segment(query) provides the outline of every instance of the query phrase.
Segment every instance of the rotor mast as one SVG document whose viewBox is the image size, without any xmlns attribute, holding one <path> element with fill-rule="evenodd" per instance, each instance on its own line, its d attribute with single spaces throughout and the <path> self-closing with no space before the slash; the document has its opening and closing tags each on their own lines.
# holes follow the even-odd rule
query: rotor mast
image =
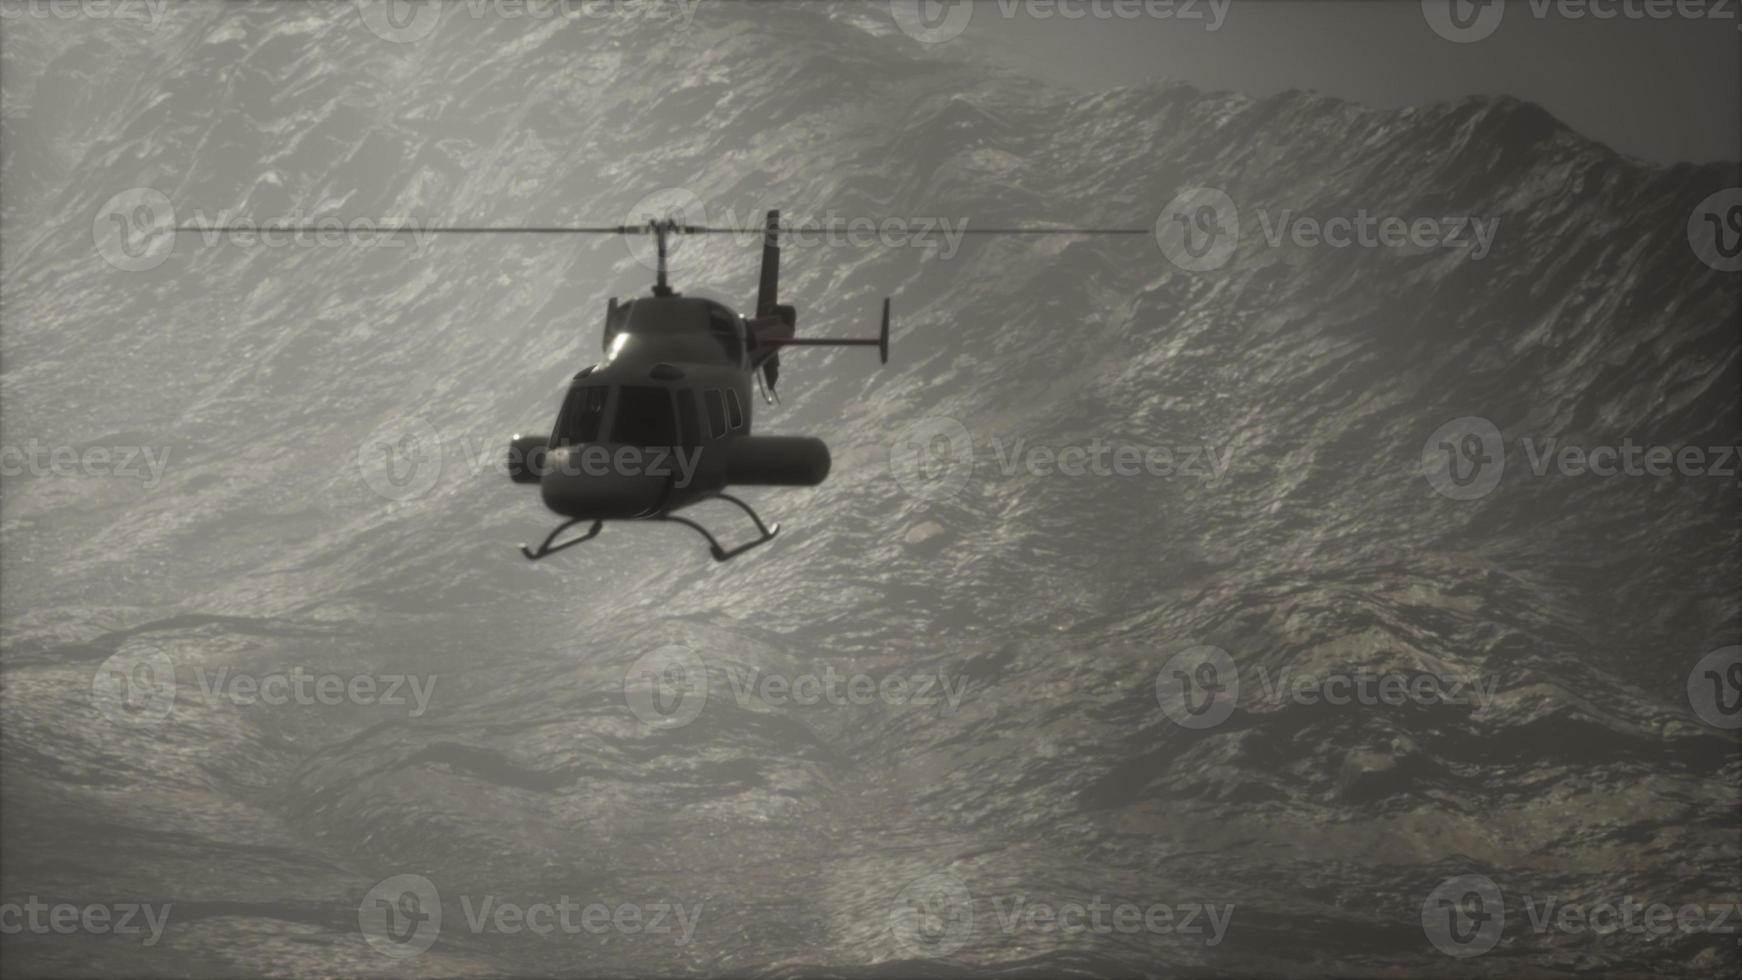
<svg viewBox="0 0 1742 980">
<path fill-rule="evenodd" d="M 679 231 L 680 227 L 675 221 L 669 220 L 650 222 L 649 228 L 656 237 L 657 259 L 657 267 L 656 282 L 652 290 L 653 296 L 663 298 L 675 295 L 668 283 L 668 234 Z"/>
</svg>

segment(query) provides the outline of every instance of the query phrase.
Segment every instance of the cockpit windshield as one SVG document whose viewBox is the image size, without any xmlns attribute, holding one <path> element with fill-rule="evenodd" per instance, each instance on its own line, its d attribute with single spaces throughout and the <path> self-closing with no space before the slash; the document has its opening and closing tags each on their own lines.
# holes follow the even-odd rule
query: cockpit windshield
<svg viewBox="0 0 1742 980">
<path fill-rule="evenodd" d="M 619 389 L 611 441 L 627 446 L 650 447 L 676 447 L 679 443 L 671 390 L 663 387 L 625 386 Z"/>
<path fill-rule="evenodd" d="M 554 443 L 558 446 L 566 446 L 598 441 L 605 407 L 608 388 L 602 384 L 573 388 L 561 411 Z"/>
</svg>

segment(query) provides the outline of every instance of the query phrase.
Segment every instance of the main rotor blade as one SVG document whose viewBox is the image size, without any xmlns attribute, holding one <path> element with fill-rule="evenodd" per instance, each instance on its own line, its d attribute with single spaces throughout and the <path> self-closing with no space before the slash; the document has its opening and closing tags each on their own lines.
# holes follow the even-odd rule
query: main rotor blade
<svg viewBox="0 0 1742 980">
<path fill-rule="evenodd" d="M 964 220 L 964 226 L 956 229 L 941 229 L 941 234 L 986 235 L 1074 235 L 1078 236 L 1099 235 L 1153 235 L 1153 229 L 1145 228 L 996 227 L 984 228 L 969 227 Z M 831 233 L 865 234 L 876 231 L 875 227 L 870 228 L 836 224 L 818 225 L 801 225 L 781 226 L 782 233 Z"/>
<path fill-rule="evenodd" d="M 648 226 L 610 226 L 588 227 L 555 226 L 461 227 L 380 226 L 367 229 L 372 234 L 536 234 L 651 235 L 656 232 Z M 284 225 L 267 222 L 259 225 L 243 226 L 177 225 L 173 230 L 177 232 L 230 233 L 254 233 L 269 232 L 294 234 L 343 232 L 354 230 L 343 225 Z M 761 234 L 760 230 L 730 229 L 690 226 L 668 229 L 677 234 Z"/>
<path fill-rule="evenodd" d="M 959 233 L 967 235 L 1075 235 L 1079 236 L 1100 235 L 1153 235 L 1155 230 L 1148 228 L 968 228 L 959 229 Z"/>
<path fill-rule="evenodd" d="M 366 229 L 373 234 L 425 234 L 654 235 L 657 231 L 651 226 L 441 226 L 431 227 L 405 226 L 383 226 Z M 1056 236 L 1149 235 L 1154 231 L 1148 228 L 1023 228 L 1018 227 L 984 228 L 962 227 L 952 233 L 964 235 Z M 343 225 L 281 225 L 268 222 L 249 226 L 177 225 L 172 231 L 210 234 L 271 232 L 285 234 L 306 234 L 354 231 Z M 676 235 L 726 234 L 761 237 L 766 231 L 762 228 L 728 228 L 693 226 L 679 226 L 665 230 Z M 844 225 L 799 225 L 782 225 L 780 233 L 836 233 L 853 234 L 866 233 L 876 230 Z"/>
</svg>

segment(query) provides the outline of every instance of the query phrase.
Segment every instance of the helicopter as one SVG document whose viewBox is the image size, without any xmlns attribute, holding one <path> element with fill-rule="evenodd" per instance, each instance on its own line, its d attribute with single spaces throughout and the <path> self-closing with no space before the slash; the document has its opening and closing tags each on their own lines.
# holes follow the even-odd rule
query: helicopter
<svg viewBox="0 0 1742 980">
<path fill-rule="evenodd" d="M 575 373 L 549 434 L 513 435 L 508 452 L 508 475 L 516 484 L 538 484 L 545 507 L 566 518 L 536 548 L 520 545 L 522 555 L 535 562 L 597 537 L 606 521 L 649 520 L 682 524 L 702 534 L 715 561 L 726 562 L 774 540 L 780 525 L 765 522 L 750 505 L 727 491 L 733 486 L 817 486 L 827 478 L 832 464 L 827 444 L 815 437 L 753 435 L 752 383 L 771 404 L 777 392 L 783 348 L 802 346 L 876 347 L 884 365 L 889 356 L 890 300 L 884 299 L 879 335 L 874 338 L 826 339 L 796 337 L 797 308 L 780 302 L 780 211 L 767 212 L 755 313 L 747 318 L 713 299 L 682 296 L 668 285 L 667 255 L 671 236 L 730 232 L 664 220 L 610 230 L 623 234 L 652 234 L 656 239 L 657 271 L 651 295 L 608 302 L 602 337 L 604 359 Z M 740 508 L 756 526 L 755 538 L 728 549 L 705 526 L 677 511 L 711 500 L 720 500 Z M 558 542 L 558 538 L 583 522 L 591 525 L 583 534 Z"/>
<path fill-rule="evenodd" d="M 564 519 L 537 547 L 517 546 L 527 561 L 539 561 L 597 538 L 607 521 L 663 521 L 690 527 L 704 537 L 715 562 L 727 562 L 772 541 L 780 531 L 727 489 L 739 486 L 819 486 L 830 474 L 831 458 L 827 444 L 815 437 L 752 435 L 752 385 L 769 404 L 777 403 L 782 349 L 801 346 L 876 347 L 882 364 L 888 364 L 891 302 L 885 297 L 877 338 L 799 338 L 796 307 L 779 302 L 781 211 L 770 210 L 762 230 L 762 256 L 754 316 L 746 317 L 711 298 L 682 296 L 669 285 L 668 256 L 672 237 L 710 234 L 755 235 L 757 230 L 686 225 L 668 217 L 636 225 L 592 227 L 423 227 L 419 234 L 652 235 L 657 251 L 656 279 L 649 296 L 608 301 L 602 339 L 604 358 L 573 375 L 550 432 L 510 436 L 507 472 L 514 484 L 539 485 L 543 504 Z M 755 526 L 756 536 L 728 549 L 706 526 L 677 512 L 710 500 L 721 500 L 742 510 Z M 961 235 L 1149 235 L 1147 228 L 963 227 Z M 174 232 L 258 232 L 253 226 L 176 225 Z M 307 225 L 285 225 L 274 230 L 300 235 L 328 229 Z M 589 529 L 559 542 L 559 538 L 581 523 Z"/>
</svg>

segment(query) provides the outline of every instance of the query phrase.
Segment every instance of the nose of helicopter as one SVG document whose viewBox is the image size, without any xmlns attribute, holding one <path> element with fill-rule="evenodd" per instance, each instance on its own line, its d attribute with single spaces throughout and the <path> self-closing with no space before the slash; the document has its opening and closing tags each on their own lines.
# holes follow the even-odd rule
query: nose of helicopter
<svg viewBox="0 0 1742 980">
<path fill-rule="evenodd" d="M 542 498 L 549 509 L 566 517 L 591 520 L 631 519 L 648 516 L 657 511 L 667 496 L 672 475 L 648 460 L 651 454 L 637 448 L 600 443 L 552 449 L 547 455 L 540 482 Z"/>
</svg>

